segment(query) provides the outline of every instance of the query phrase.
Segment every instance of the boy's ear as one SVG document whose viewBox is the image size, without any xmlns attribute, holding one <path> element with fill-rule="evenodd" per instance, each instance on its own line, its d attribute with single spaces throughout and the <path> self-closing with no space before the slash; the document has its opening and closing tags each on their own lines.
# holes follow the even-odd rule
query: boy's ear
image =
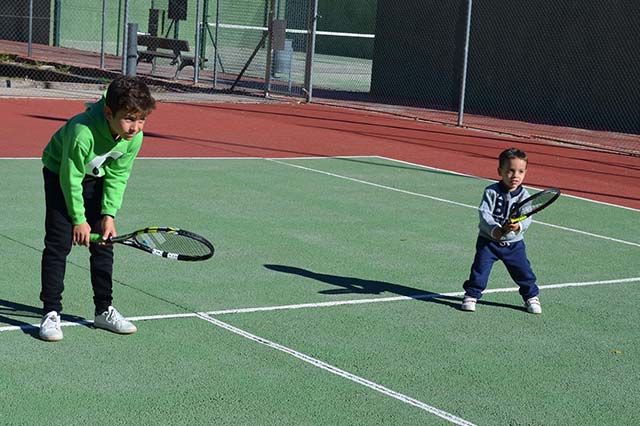
<svg viewBox="0 0 640 426">
<path fill-rule="evenodd" d="M 112 111 L 111 111 L 110 107 L 105 105 L 104 107 L 104 111 L 105 115 L 108 119 L 112 119 L 113 117 Z"/>
</svg>

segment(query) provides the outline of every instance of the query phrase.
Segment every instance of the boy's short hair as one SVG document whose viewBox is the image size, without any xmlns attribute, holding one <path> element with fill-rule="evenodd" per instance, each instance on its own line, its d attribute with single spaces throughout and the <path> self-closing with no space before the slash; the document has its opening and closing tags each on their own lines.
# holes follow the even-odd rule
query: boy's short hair
<svg viewBox="0 0 640 426">
<path fill-rule="evenodd" d="M 146 117 L 155 107 L 155 102 L 146 84 L 141 80 L 135 77 L 123 76 L 118 76 L 108 85 L 105 103 L 111 110 L 114 115 L 121 111 L 139 113 Z"/>
<path fill-rule="evenodd" d="M 504 165 L 510 160 L 516 158 L 523 160 L 528 166 L 528 158 L 525 152 L 519 149 L 515 148 L 510 148 L 501 152 L 499 159 L 499 168 L 503 168 Z"/>
</svg>

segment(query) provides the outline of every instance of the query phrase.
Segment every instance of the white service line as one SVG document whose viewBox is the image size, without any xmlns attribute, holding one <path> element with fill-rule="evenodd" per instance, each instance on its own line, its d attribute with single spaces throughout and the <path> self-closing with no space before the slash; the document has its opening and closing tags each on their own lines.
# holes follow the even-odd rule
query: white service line
<svg viewBox="0 0 640 426">
<path fill-rule="evenodd" d="M 428 170 L 434 170 L 456 175 L 475 178 L 492 182 L 495 180 L 462 173 L 449 170 L 424 165 L 382 156 L 375 155 L 370 158 L 377 158 L 393 162 L 401 163 Z M 592 203 L 604 205 L 621 209 L 640 212 L 639 209 L 591 199 L 574 195 L 563 193 L 563 197 L 567 197 L 585 201 Z M 526 185 L 525 186 L 538 190 L 542 190 L 544 188 L 537 188 Z M 282 160 L 286 160 L 288 158 L 282 158 Z"/>
<path fill-rule="evenodd" d="M 314 366 L 369 388 L 440 417 L 447 421 L 456 425 L 465 426 L 474 426 L 474 424 L 467 421 L 454 415 L 424 403 L 420 401 L 348 372 L 339 368 L 307 355 L 264 338 L 255 335 L 224 322 L 211 317 L 205 313 L 197 313 L 198 317 L 212 324 L 234 333 L 248 339 L 285 353 L 301 360 Z"/>
<path fill-rule="evenodd" d="M 478 210 L 478 207 L 441 198 L 405 190 L 393 187 L 359 179 L 337 174 L 286 162 L 281 160 L 266 158 L 266 160 L 291 167 L 297 168 L 338 178 L 380 188 L 415 196 L 467 208 Z M 564 227 L 535 220 L 535 223 L 567 231 L 624 244 L 640 248 L 640 243 L 637 243 L 579 230 L 572 228 Z"/>
<path fill-rule="evenodd" d="M 377 155 L 355 155 L 353 156 L 312 156 L 290 157 L 249 157 L 245 156 L 241 157 L 137 157 L 137 160 L 267 160 L 271 161 L 278 160 L 282 161 L 295 160 L 342 159 L 375 158 L 393 162 L 410 165 L 427 170 L 435 170 L 451 174 L 479 179 L 489 181 L 493 180 L 473 175 L 457 172 L 451 170 L 433 167 L 420 164 Z M 634 208 L 577 196 L 569 194 L 563 194 L 563 197 L 568 197 L 594 203 L 632 211 L 640 211 Z M 0 157 L 0 160 L 41 160 L 41 157 Z M 526 186 L 535 189 L 542 189 Z"/>
<path fill-rule="evenodd" d="M 607 240 L 614 242 L 620 243 L 637 247 L 640 247 L 640 243 L 636 243 L 628 241 L 596 234 L 572 228 L 565 227 L 544 222 L 538 221 L 536 219 L 535 223 L 540 224 L 554 228 L 566 231 L 577 233 L 584 235 Z"/>
<path fill-rule="evenodd" d="M 464 291 L 458 292 L 419 294 L 408 296 L 398 296 L 379 298 L 357 299 L 327 302 L 311 303 L 287 305 L 263 307 L 244 308 L 213 311 L 207 312 L 208 315 L 219 315 L 260 312 L 309 308 L 329 307 L 336 306 L 364 304 L 400 301 L 407 300 L 426 300 L 441 297 L 460 297 L 465 295 Z M 586 282 L 563 283 L 544 285 L 538 285 L 539 289 L 555 289 L 573 287 L 582 287 L 598 285 L 640 282 L 640 277 Z M 482 294 L 495 293 L 517 292 L 520 289 L 516 286 L 503 288 L 487 289 Z"/>
<path fill-rule="evenodd" d="M 426 300 L 441 297 L 459 297 L 465 294 L 461 291 L 459 292 L 419 294 L 408 296 L 401 296 L 385 297 L 362 299 L 355 299 L 327 302 L 297 304 L 274 306 L 229 309 L 204 312 L 208 315 L 221 315 L 262 312 L 339 306 L 389 302 L 413 300 Z M 640 277 L 628 278 L 598 281 L 563 283 L 544 285 L 539 286 L 540 289 L 555 289 L 573 287 L 582 287 L 598 285 L 614 284 L 640 282 Z M 147 315 L 147 316 L 128 317 L 127 319 L 134 322 L 141 321 L 171 319 L 196 317 L 197 313 L 182 313 L 178 314 Z M 0 327 L 0 332 L 38 328 L 40 324 L 26 324 L 18 326 L 6 326 Z M 515 292 L 519 290 L 518 287 L 486 289 L 483 294 Z M 80 320 L 72 322 L 63 321 L 60 326 L 78 326 L 82 325 L 89 326 L 93 326 L 93 321 L 87 320 Z"/>
<path fill-rule="evenodd" d="M 384 189 L 386 189 L 402 193 L 429 199 L 463 207 L 477 209 L 477 207 L 466 204 L 428 195 L 405 190 L 400 189 L 355 178 L 332 173 L 303 166 L 276 159 L 269 158 L 265 158 L 266 160 L 291 167 L 297 168 L 338 178 Z"/>
</svg>

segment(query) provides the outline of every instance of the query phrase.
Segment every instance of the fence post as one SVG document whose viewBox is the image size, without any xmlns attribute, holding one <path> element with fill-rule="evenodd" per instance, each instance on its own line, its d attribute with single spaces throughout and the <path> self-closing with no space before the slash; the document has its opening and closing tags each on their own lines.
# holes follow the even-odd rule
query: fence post
<svg viewBox="0 0 640 426">
<path fill-rule="evenodd" d="M 194 84 L 197 84 L 199 80 L 199 74 L 201 59 L 200 51 L 201 47 L 201 23 L 200 19 L 201 13 L 201 0 L 196 0 L 196 17 L 194 21 L 196 26 L 195 30 L 194 61 L 194 76 L 193 80 Z"/>
<path fill-rule="evenodd" d="M 101 32 L 101 42 L 100 65 L 100 69 L 105 69 L 105 48 L 106 26 L 106 0 L 102 0 L 102 9 Z"/>
<path fill-rule="evenodd" d="M 469 42 L 471 27 L 472 0 L 468 0 L 467 16 L 464 52 L 462 75 L 461 81 L 460 96 L 460 102 L 459 107 L 458 120 L 457 125 L 462 127 L 464 114 L 465 100 L 467 70 L 468 58 Z"/>
<path fill-rule="evenodd" d="M 273 64 L 273 22 L 275 18 L 275 12 L 276 4 L 277 0 L 269 0 L 268 20 L 267 24 L 268 30 L 267 29 L 268 34 L 266 42 L 266 50 L 267 54 L 266 59 L 266 65 L 264 87 L 264 96 L 267 97 L 270 95 L 271 87 L 271 71 Z"/>
<path fill-rule="evenodd" d="M 61 17 L 61 0 L 54 0 L 54 9 L 53 32 L 53 46 L 60 47 L 60 27 L 61 21 L 60 23 Z"/>
<path fill-rule="evenodd" d="M 33 0 L 29 0 L 29 7 L 28 28 L 28 57 L 32 57 L 32 49 L 33 27 Z"/>
<path fill-rule="evenodd" d="M 313 64 L 315 53 L 315 46 L 318 10 L 318 0 L 309 0 L 308 28 L 307 26 L 308 34 L 307 47 L 305 68 L 304 89 L 303 89 L 306 93 L 306 101 L 311 102 L 312 98 L 313 76 Z"/>
<path fill-rule="evenodd" d="M 220 4 L 221 0 L 216 0 L 216 8 L 215 15 L 216 13 L 215 24 L 215 34 L 213 43 L 214 47 L 213 56 L 213 87 L 216 88 L 218 80 L 218 69 L 217 67 L 219 55 L 218 49 L 219 43 L 218 32 L 219 18 Z"/>
<path fill-rule="evenodd" d="M 128 54 L 127 50 L 128 42 L 127 38 L 129 29 L 128 30 L 129 10 L 129 0 L 125 0 L 124 7 L 124 13 L 123 22 L 124 20 L 123 29 L 124 29 L 123 34 L 123 45 L 122 62 L 121 73 L 126 76 L 127 73 L 127 58 Z"/>
<path fill-rule="evenodd" d="M 127 33 L 126 58 L 126 75 L 132 77 L 136 77 L 137 57 L 137 41 L 138 23 L 129 23 L 127 29 L 128 29 Z"/>
</svg>

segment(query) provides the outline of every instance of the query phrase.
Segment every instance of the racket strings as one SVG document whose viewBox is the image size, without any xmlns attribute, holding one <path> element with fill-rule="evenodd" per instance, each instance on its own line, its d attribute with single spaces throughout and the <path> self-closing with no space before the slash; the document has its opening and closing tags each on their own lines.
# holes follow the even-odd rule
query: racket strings
<svg viewBox="0 0 640 426">
<path fill-rule="evenodd" d="M 555 200 L 559 195 L 559 191 L 554 189 L 540 192 L 532 197 L 523 204 L 516 209 L 515 216 L 527 215 L 533 212 L 536 212 L 544 208 Z"/>
<path fill-rule="evenodd" d="M 148 247 L 170 253 L 196 257 L 209 255 L 212 251 L 211 248 L 206 244 L 189 236 L 171 232 L 155 232 L 136 236 L 138 242 Z"/>
<path fill-rule="evenodd" d="M 534 210 L 539 208 L 547 204 L 551 201 L 556 197 L 556 193 L 554 192 L 544 192 L 539 196 L 532 200 L 530 204 L 531 210 Z"/>
</svg>

